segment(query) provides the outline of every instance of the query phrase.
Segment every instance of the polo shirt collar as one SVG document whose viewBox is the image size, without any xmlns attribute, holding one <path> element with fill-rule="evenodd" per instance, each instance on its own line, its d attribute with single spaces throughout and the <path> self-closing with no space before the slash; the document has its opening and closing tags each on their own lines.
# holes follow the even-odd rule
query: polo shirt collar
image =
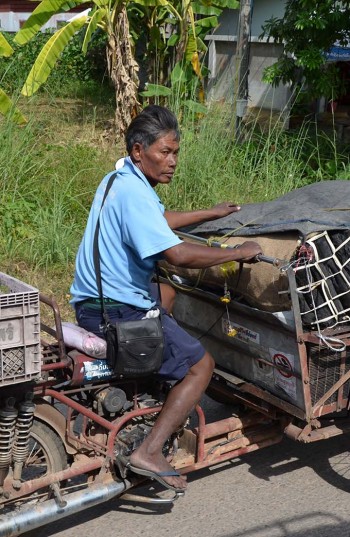
<svg viewBox="0 0 350 537">
<path fill-rule="evenodd" d="M 147 179 L 140 169 L 133 163 L 131 157 L 129 156 L 125 158 L 125 162 L 124 165 L 127 165 L 131 167 L 135 175 L 137 175 L 146 185 L 148 187 L 153 191 L 154 191 L 154 188 L 152 187 Z"/>
</svg>

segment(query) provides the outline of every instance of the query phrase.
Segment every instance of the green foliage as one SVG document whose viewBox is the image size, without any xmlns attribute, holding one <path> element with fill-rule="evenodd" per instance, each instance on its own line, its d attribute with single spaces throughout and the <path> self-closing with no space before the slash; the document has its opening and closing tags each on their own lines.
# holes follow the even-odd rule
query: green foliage
<svg viewBox="0 0 350 537">
<path fill-rule="evenodd" d="M 198 93 L 201 88 L 200 80 L 194 74 L 191 65 L 184 61 L 176 64 L 171 73 L 170 77 L 169 86 L 157 84 L 146 84 L 146 90 L 140 93 L 141 96 L 147 99 L 147 103 L 155 103 L 167 106 L 173 110 L 179 115 L 185 106 L 193 111 L 196 109 L 198 113 L 206 113 L 206 108 L 204 104 L 198 102 Z"/>
<path fill-rule="evenodd" d="M 10 98 L 0 86 L 0 114 L 4 116 L 9 117 L 17 124 L 26 124 L 26 119 Z M 7 40 L 5 36 L 0 32 L 0 57 L 8 58 L 13 54 L 14 50 Z"/>
<path fill-rule="evenodd" d="M 104 34 L 98 31 L 93 35 L 86 56 L 81 52 L 84 35 L 84 29 L 75 35 L 62 53 L 45 85 L 45 90 L 54 95 L 74 95 L 73 86 L 77 92 L 82 83 L 88 82 L 97 86 L 103 84 L 107 87 L 105 48 L 106 43 Z M 7 93 L 11 93 L 21 89 L 37 57 L 52 35 L 51 29 L 37 33 L 33 39 L 21 47 L 16 47 L 14 43 L 14 36 L 10 34 L 5 34 L 9 43 L 14 44 L 14 55 L 10 58 L 0 58 L 0 81 L 2 86 Z"/>
<path fill-rule="evenodd" d="M 27 78 L 22 90 L 22 94 L 26 96 L 32 96 L 43 83 L 45 83 L 60 55 L 66 46 L 71 40 L 77 31 L 81 29 L 85 24 L 86 20 L 86 16 L 82 16 L 69 22 L 63 27 L 55 32 L 49 39 L 40 52 Z"/>
<path fill-rule="evenodd" d="M 343 46 L 348 46 L 350 38 L 350 0 L 344 0 L 340 2 L 332 0 L 324 0 L 320 2 L 316 0 L 287 0 L 285 6 L 285 15 L 280 19 L 273 17 L 266 22 L 263 28 L 263 36 L 274 39 L 276 43 L 283 45 L 284 51 L 275 64 L 265 69 L 264 80 L 275 85 L 282 83 L 292 83 L 305 86 L 309 93 L 310 97 L 315 98 L 320 96 L 335 97 L 341 94 L 342 86 L 336 67 L 332 64 L 327 64 L 325 54 L 336 42 Z"/>
<path fill-rule="evenodd" d="M 227 106 L 217 105 L 209 108 L 206 115 L 198 119 L 198 115 L 190 114 L 184 115 L 182 121 L 182 140 L 178 167 L 172 185 L 161 187 L 160 194 L 167 207 L 180 210 L 201 208 L 226 199 L 240 204 L 274 199 L 284 193 L 312 182 L 341 177 L 350 179 L 349 168 L 349 153 L 347 147 L 342 154 L 332 139 L 325 135 L 316 135 L 312 125 L 303 125 L 299 131 L 294 133 L 284 131 L 279 123 L 272 125 L 263 133 L 256 122 L 245 134 L 245 142 L 239 143 L 234 139 L 233 128 L 229 120 L 230 111 Z"/>
<path fill-rule="evenodd" d="M 101 131 L 97 132 L 96 116 L 110 116 L 112 109 L 99 105 L 98 109 L 90 103 L 67 99 L 47 101 L 40 96 L 31 99 L 34 115 L 28 114 L 30 123 L 24 128 L 20 128 L 8 120 L 0 122 L 0 176 L 2 180 L 0 194 L 0 256 L 3 267 L 26 266 L 26 272 L 34 271 L 37 275 L 55 272 L 58 276 L 58 288 L 50 281 L 50 289 L 56 294 L 64 285 L 66 294 L 73 275 L 73 264 L 96 187 L 106 172 L 113 170 L 115 159 L 123 155 L 123 148 L 107 154 L 101 142 Z M 257 125 L 246 133 L 244 143 L 236 143 L 230 119 L 231 110 L 229 106 L 217 105 L 206 109 L 192 101 L 181 107 L 180 117 L 182 137 L 178 168 L 171 185 L 163 186 L 158 191 L 167 208 L 183 210 L 207 207 L 224 200 L 231 200 L 240 204 L 273 199 L 293 189 L 312 182 L 337 178 L 350 179 L 349 150 L 345 147 L 343 155 L 331 137 L 314 133 L 304 125 L 297 133 L 286 133 L 276 124 L 262 134 Z"/>
<path fill-rule="evenodd" d="M 91 202 L 96 186 L 102 175 L 110 169 L 112 162 L 107 160 L 105 150 L 95 148 L 85 140 L 79 141 L 81 131 L 86 129 L 86 137 L 89 142 L 93 137 L 94 123 L 90 128 L 88 123 L 95 121 L 93 114 L 84 120 L 77 118 L 79 129 L 75 134 L 76 125 L 71 121 L 68 132 L 71 138 L 65 140 L 57 131 L 62 128 L 62 105 L 51 107 L 49 114 L 45 113 L 46 106 L 39 106 L 35 121 L 31 116 L 28 125 L 24 128 L 19 128 L 9 120 L 0 122 L 0 175 L 2 179 L 0 194 L 0 247 L 2 263 L 12 260 L 19 260 L 36 269 L 58 265 L 62 269 L 73 262 L 87 216 L 88 206 Z M 75 103 L 74 110 L 78 109 L 79 103 Z"/>
<path fill-rule="evenodd" d="M 240 2 L 234 1 L 216 0 L 212 3 L 204 0 L 183 2 L 179 0 L 173 1 L 160 6 L 154 6 L 150 7 L 140 0 L 136 3 L 132 2 L 128 4 L 128 13 L 131 31 L 136 47 L 137 59 L 141 66 L 141 71 L 145 81 L 153 85 L 171 87 L 172 95 L 177 95 L 178 99 L 181 93 L 184 99 L 190 95 L 194 98 L 203 101 L 202 80 L 206 73 L 206 67 L 201 63 L 207 48 L 204 41 L 206 35 L 218 26 L 218 17 L 225 7 L 238 8 Z M 181 70 L 181 87 L 176 83 L 174 88 L 174 78 L 179 78 L 178 70 Z M 150 97 L 153 90 L 148 86 L 143 96 Z M 152 96 L 157 97 L 160 89 L 156 89 Z M 193 91 L 196 86 L 197 94 Z"/>
</svg>

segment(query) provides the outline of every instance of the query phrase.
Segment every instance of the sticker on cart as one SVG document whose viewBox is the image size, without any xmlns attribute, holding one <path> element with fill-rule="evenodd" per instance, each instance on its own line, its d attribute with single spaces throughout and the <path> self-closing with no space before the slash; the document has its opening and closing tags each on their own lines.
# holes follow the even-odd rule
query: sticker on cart
<svg viewBox="0 0 350 537">
<path fill-rule="evenodd" d="M 273 349 L 269 349 L 274 366 L 274 379 L 275 385 L 279 387 L 285 391 L 291 398 L 296 399 L 296 378 L 294 375 L 294 364 L 295 360 L 293 355 L 279 352 Z"/>
<path fill-rule="evenodd" d="M 106 377 L 110 378 L 113 374 L 113 370 L 109 368 L 105 360 L 96 359 L 95 361 L 84 362 L 84 381 L 88 381 L 99 380 Z"/>
<path fill-rule="evenodd" d="M 228 320 L 227 318 L 222 318 L 222 329 L 225 334 L 229 335 L 233 328 L 236 331 L 235 335 L 230 337 L 234 337 L 239 340 L 246 343 L 251 343 L 260 344 L 260 334 L 238 324 Z"/>
</svg>

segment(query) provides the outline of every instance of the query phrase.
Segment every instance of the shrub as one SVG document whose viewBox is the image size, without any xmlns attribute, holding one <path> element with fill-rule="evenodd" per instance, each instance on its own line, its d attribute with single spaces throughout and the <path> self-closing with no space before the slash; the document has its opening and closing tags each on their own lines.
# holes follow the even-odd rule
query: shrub
<svg viewBox="0 0 350 537">
<path fill-rule="evenodd" d="M 84 56 L 81 49 L 85 29 L 77 33 L 66 47 L 43 88 L 54 96 L 75 96 L 81 84 L 93 85 L 108 85 L 108 77 L 105 76 L 107 69 L 105 50 L 105 35 L 101 32 L 96 32 L 89 46 L 88 53 Z M 9 58 L 0 58 L 0 77 L 1 87 L 10 94 L 21 89 L 37 56 L 52 34 L 51 30 L 40 32 L 28 43 L 20 48 L 13 43 L 14 35 L 4 33 L 6 38 L 15 49 L 14 55 Z"/>
</svg>

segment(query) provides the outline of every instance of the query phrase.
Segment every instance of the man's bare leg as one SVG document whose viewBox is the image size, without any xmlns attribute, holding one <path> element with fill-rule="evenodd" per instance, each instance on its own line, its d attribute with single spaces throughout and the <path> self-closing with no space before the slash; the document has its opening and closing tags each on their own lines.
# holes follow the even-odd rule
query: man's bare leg
<svg viewBox="0 0 350 537">
<path fill-rule="evenodd" d="M 170 314 L 172 313 L 173 308 L 176 295 L 176 292 L 172 286 L 168 284 L 161 283 L 160 285 L 161 299 L 161 303 L 164 309 Z"/>
<path fill-rule="evenodd" d="M 214 361 L 210 354 L 206 352 L 203 358 L 196 364 L 192 367 L 182 381 L 177 384 L 171 389 L 157 420 L 150 433 L 141 445 L 132 454 L 130 458 L 130 462 L 133 466 L 148 470 L 155 472 L 164 472 L 171 471 L 174 469 L 162 454 L 162 449 L 165 442 L 178 427 L 185 421 L 192 409 L 198 402 L 206 388 L 211 378 L 214 366 Z M 185 477 L 172 476 L 163 478 L 169 485 L 183 490 L 187 485 Z"/>
</svg>

